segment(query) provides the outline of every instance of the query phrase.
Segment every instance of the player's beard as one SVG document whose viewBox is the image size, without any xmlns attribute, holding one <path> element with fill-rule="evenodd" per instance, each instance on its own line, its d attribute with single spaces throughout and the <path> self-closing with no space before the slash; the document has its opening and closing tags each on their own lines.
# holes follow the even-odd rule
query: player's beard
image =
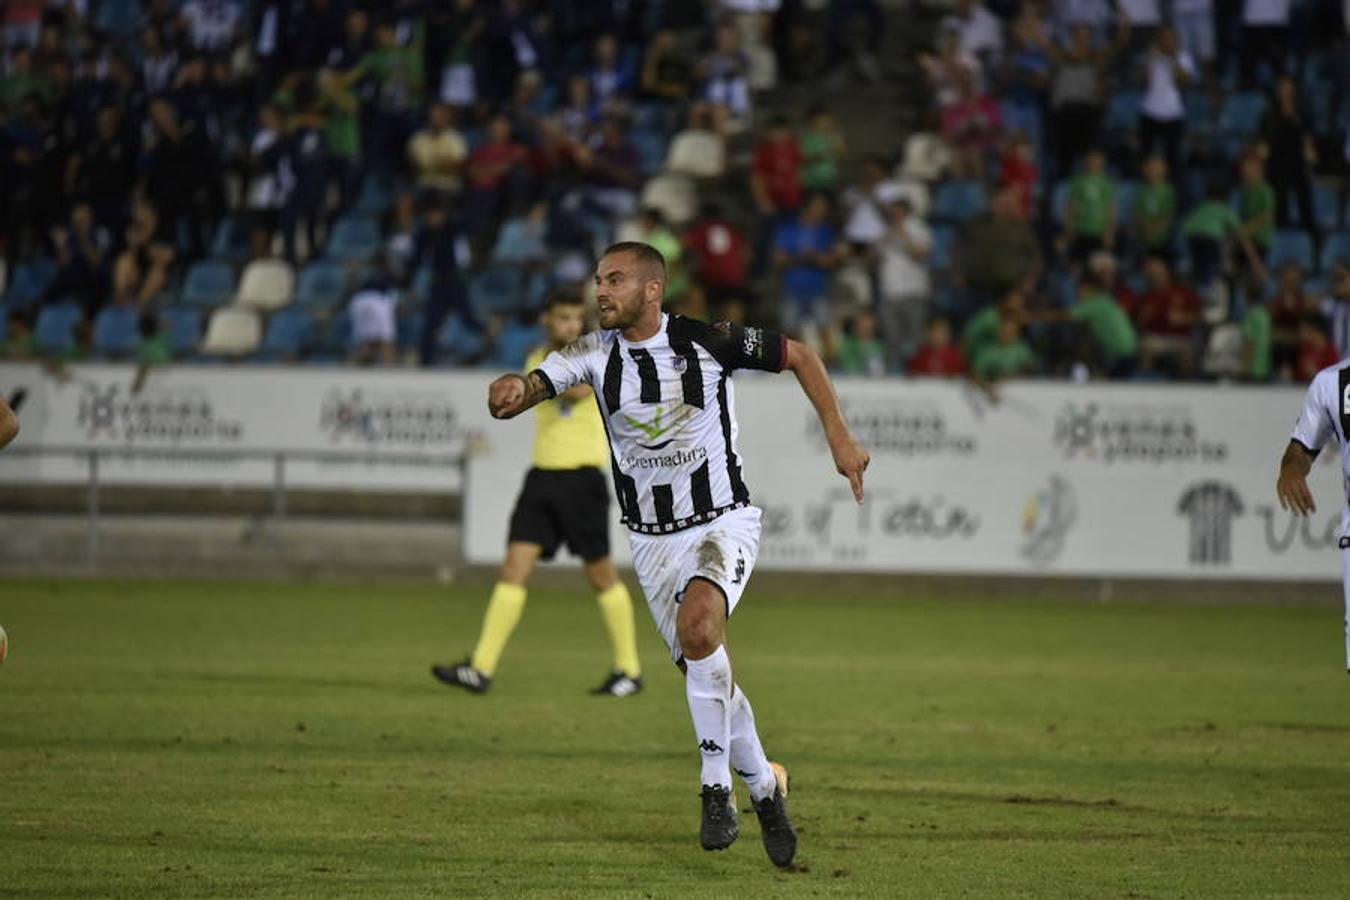
<svg viewBox="0 0 1350 900">
<path fill-rule="evenodd" d="M 608 312 L 602 309 L 598 310 L 598 321 L 601 328 L 607 330 L 630 328 L 637 323 L 641 315 L 642 310 L 641 297 L 626 302 L 612 298 L 608 299 L 605 304 L 611 307 Z"/>
</svg>

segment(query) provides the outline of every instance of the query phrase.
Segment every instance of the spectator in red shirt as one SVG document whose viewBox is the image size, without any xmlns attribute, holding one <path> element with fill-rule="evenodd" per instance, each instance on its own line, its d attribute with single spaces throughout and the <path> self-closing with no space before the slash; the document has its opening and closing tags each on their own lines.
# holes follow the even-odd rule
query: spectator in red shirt
<svg viewBox="0 0 1350 900">
<path fill-rule="evenodd" d="M 999 184 L 1001 188 L 1010 188 L 1015 192 L 1020 213 L 1024 218 L 1031 219 L 1034 203 L 1034 194 L 1039 175 L 1033 144 L 1025 132 L 1017 132 L 1009 137 L 1005 143 L 1000 158 Z"/>
<path fill-rule="evenodd" d="M 766 132 L 755 149 L 751 172 L 752 193 L 760 216 L 755 238 L 755 262 L 753 276 L 758 277 L 764 274 L 767 267 L 774 233 L 780 224 L 791 221 L 805 199 L 801 179 L 803 156 L 786 117 L 776 116 L 769 120 Z"/>
<path fill-rule="evenodd" d="M 733 297 L 745 297 L 750 253 L 750 244 L 743 234 L 725 218 L 719 206 L 708 202 L 701 207 L 699 219 L 684 234 L 682 242 L 690 261 L 690 267 L 697 284 L 705 293 L 710 304 L 715 307 L 720 307 Z"/>
<path fill-rule="evenodd" d="M 1300 346 L 1301 330 L 1304 318 L 1311 313 L 1318 311 L 1319 305 L 1316 298 L 1306 291 L 1302 266 L 1297 261 L 1289 261 L 1281 267 L 1276 291 L 1267 304 L 1271 319 L 1272 337 L 1272 365 L 1277 372 L 1293 366 Z"/>
<path fill-rule="evenodd" d="M 978 91 L 973 75 L 963 70 L 958 77 L 958 99 L 943 109 L 941 115 L 941 135 L 954 149 L 956 174 L 960 177 L 978 179 L 984 176 L 986 157 L 997 142 L 1003 127 L 1001 108 L 989 95 Z"/>
<path fill-rule="evenodd" d="M 804 198 L 801 177 L 803 158 L 795 135 L 785 117 L 777 116 L 770 120 L 766 134 L 755 149 L 752 170 L 752 189 L 758 209 L 763 215 L 777 215 L 794 212 L 801 207 Z"/>
<path fill-rule="evenodd" d="M 1294 372 L 1296 380 L 1300 383 L 1309 383 L 1317 373 L 1323 369 L 1339 363 L 1341 358 L 1337 348 L 1329 336 L 1330 330 L 1326 317 L 1318 313 L 1310 313 L 1302 319 L 1299 329 L 1299 339 Z"/>
<path fill-rule="evenodd" d="M 1167 370 L 1173 377 L 1184 377 L 1193 373 L 1195 360 L 1195 330 L 1201 318 L 1201 303 L 1199 297 L 1189 286 L 1175 280 L 1167 263 L 1159 257 L 1150 257 L 1145 264 L 1145 274 L 1150 288 L 1139 298 L 1135 319 L 1141 333 L 1141 367 L 1147 371 Z"/>
<path fill-rule="evenodd" d="M 467 164 L 468 190 L 466 197 L 465 219 L 473 235 L 491 235 L 505 213 L 513 180 L 524 180 L 528 154 L 526 148 L 514 139 L 510 120 L 504 115 L 497 115 L 489 123 L 488 140 L 469 155 Z"/>
<path fill-rule="evenodd" d="M 949 321 L 941 316 L 931 320 L 928 326 L 926 339 L 909 362 L 908 371 L 911 376 L 953 377 L 965 375 L 967 371 L 966 359 L 960 347 L 953 344 L 951 327 Z"/>
</svg>

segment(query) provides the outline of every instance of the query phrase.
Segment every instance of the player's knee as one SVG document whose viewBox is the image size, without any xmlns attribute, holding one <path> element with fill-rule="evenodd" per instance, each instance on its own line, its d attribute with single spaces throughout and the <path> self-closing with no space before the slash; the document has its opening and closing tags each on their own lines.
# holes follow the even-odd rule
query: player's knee
<svg viewBox="0 0 1350 900">
<path fill-rule="evenodd" d="M 689 591 L 681 605 L 677 619 L 677 627 L 681 646 L 686 657 L 693 659 L 701 659 L 711 654 L 723 643 L 724 615 L 719 607 L 721 600 L 720 594 L 715 590 L 703 591 Z"/>
</svg>

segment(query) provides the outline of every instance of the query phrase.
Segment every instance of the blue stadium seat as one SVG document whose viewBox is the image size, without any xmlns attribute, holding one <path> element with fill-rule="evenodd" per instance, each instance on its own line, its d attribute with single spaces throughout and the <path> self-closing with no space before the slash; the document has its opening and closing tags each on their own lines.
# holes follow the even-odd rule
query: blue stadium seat
<svg viewBox="0 0 1350 900">
<path fill-rule="evenodd" d="M 329 239 L 324 255 L 329 259 L 343 264 L 368 263 L 380 249 L 380 234 L 378 226 L 373 219 L 360 216 L 344 216 L 337 222 Z"/>
<path fill-rule="evenodd" d="M 491 359 L 491 364 L 502 369 L 521 370 L 530 351 L 544 342 L 545 336 L 543 328 L 536 324 L 513 323 L 509 325 L 498 335 Z"/>
<path fill-rule="evenodd" d="M 1341 223 L 1341 201 L 1339 192 L 1331 186 L 1324 183 L 1315 183 L 1313 187 L 1313 195 L 1314 215 L 1320 228 L 1326 230 L 1333 230 L 1339 227 Z"/>
<path fill-rule="evenodd" d="M 75 328 L 83 317 L 82 307 L 72 301 L 58 301 L 43 305 L 38 314 L 34 329 L 35 343 L 40 352 L 51 354 L 62 354 L 71 351 L 75 345 Z"/>
<path fill-rule="evenodd" d="M 200 309 L 186 306 L 168 306 L 161 309 L 158 313 L 161 326 L 167 334 L 172 354 L 176 358 L 182 358 L 194 355 L 203 333 L 203 318 Z"/>
<path fill-rule="evenodd" d="M 310 263 L 300 272 L 297 282 L 294 303 L 301 308 L 317 313 L 326 313 L 340 305 L 346 293 L 347 281 L 346 273 L 342 267 L 330 259 L 321 259 Z"/>
<path fill-rule="evenodd" d="M 1061 226 L 1066 222 L 1068 201 L 1070 192 L 1070 184 L 1067 179 L 1056 182 L 1052 190 L 1051 203 L 1052 219 L 1057 226 Z"/>
<path fill-rule="evenodd" d="M 1302 230 L 1288 229 L 1276 230 L 1270 249 L 1269 264 L 1273 270 L 1277 270 L 1286 263 L 1291 261 L 1299 263 L 1306 272 L 1314 269 L 1313 242 L 1311 236 Z"/>
<path fill-rule="evenodd" d="M 1253 92 L 1239 92 L 1228 96 L 1221 107 L 1218 124 L 1218 130 L 1221 136 L 1249 139 L 1259 130 L 1262 118 L 1265 114 L 1267 101 L 1263 94 Z"/>
<path fill-rule="evenodd" d="M 393 204 L 394 194 L 392 182 L 386 177 L 373 172 L 364 178 L 353 211 L 360 216 L 373 218 L 384 215 Z"/>
<path fill-rule="evenodd" d="M 15 266 L 11 282 L 5 295 L 6 304 L 12 309 L 27 309 L 36 303 L 54 280 L 58 269 L 57 265 L 52 259 L 38 258 L 24 262 L 20 262 Z"/>
<path fill-rule="evenodd" d="M 483 353 L 485 346 L 484 336 L 482 332 L 468 325 L 461 316 L 453 315 L 446 318 L 437 335 L 437 347 L 441 350 L 446 362 L 461 364 L 472 362 Z"/>
<path fill-rule="evenodd" d="M 1112 93 L 1105 115 L 1105 126 L 1108 132 L 1122 134 L 1135 132 L 1138 127 L 1142 97 L 1142 92 L 1135 90 L 1125 90 Z"/>
<path fill-rule="evenodd" d="M 472 279 L 469 286 L 469 299 L 474 310 L 480 315 L 495 313 L 506 313 L 523 308 L 526 302 L 525 293 L 525 286 L 522 281 L 521 270 L 515 267 L 494 265 L 486 268 Z"/>
<path fill-rule="evenodd" d="M 205 260 L 194 264 L 188 271 L 180 297 L 182 303 L 199 308 L 210 309 L 224 306 L 230 303 L 235 291 L 235 274 L 231 265 L 219 260 Z"/>
<path fill-rule="evenodd" d="M 308 357 L 308 361 L 318 363 L 329 363 L 344 360 L 348 357 L 351 348 L 352 332 L 351 318 L 347 308 L 341 307 L 326 322 L 315 327 L 317 339 Z"/>
<path fill-rule="evenodd" d="M 985 211 L 987 204 L 986 192 L 983 184 L 976 181 L 950 181 L 939 185 L 935 191 L 931 213 L 932 218 L 945 221 L 964 222 L 977 217 Z"/>
<path fill-rule="evenodd" d="M 121 305 L 112 305 L 102 309 L 95 318 L 93 339 L 95 352 L 101 356 L 116 358 L 130 357 L 135 353 L 140 341 L 138 322 L 139 315 L 135 308 Z"/>
<path fill-rule="evenodd" d="M 932 227 L 933 248 L 930 258 L 930 267 L 935 271 L 944 271 L 951 267 L 953 256 L 953 247 L 956 241 L 957 229 L 950 225 L 937 224 Z"/>
<path fill-rule="evenodd" d="M 221 220 L 216 229 L 212 244 L 211 254 L 213 258 L 238 265 L 248 260 L 251 254 L 250 225 L 244 216 L 228 215 Z"/>
<path fill-rule="evenodd" d="M 125 38 L 135 33 L 141 26 L 145 18 L 143 6 L 140 0 L 99 0 L 94 18 L 94 23 L 98 30 L 118 37 Z"/>
<path fill-rule="evenodd" d="M 268 321 L 265 333 L 256 355 L 260 359 L 270 361 L 286 361 L 301 358 L 314 340 L 315 317 L 307 310 L 291 306 L 280 310 L 273 314 Z"/>
<path fill-rule="evenodd" d="M 409 309 L 399 314 L 396 322 L 397 344 L 399 351 L 404 353 L 417 350 L 420 344 L 422 329 L 425 320 L 424 313 L 419 309 Z"/>
<path fill-rule="evenodd" d="M 659 172 L 662 168 L 664 163 L 668 141 L 664 134 L 653 129 L 637 128 L 630 133 L 630 138 L 641 160 L 641 169 L 644 174 L 650 175 Z"/>
<path fill-rule="evenodd" d="M 1337 262 L 1344 262 L 1350 265 L 1350 230 L 1343 230 L 1329 236 L 1325 242 L 1321 252 L 1321 271 L 1329 272 Z"/>
</svg>

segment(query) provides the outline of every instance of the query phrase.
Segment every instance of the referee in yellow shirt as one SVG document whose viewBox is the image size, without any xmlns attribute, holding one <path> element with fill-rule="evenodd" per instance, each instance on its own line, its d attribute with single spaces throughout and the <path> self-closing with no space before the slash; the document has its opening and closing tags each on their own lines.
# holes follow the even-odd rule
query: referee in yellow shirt
<svg viewBox="0 0 1350 900">
<path fill-rule="evenodd" d="M 609 496 L 603 469 L 609 462 L 609 449 L 602 421 L 590 387 L 582 384 L 537 407 L 533 462 L 511 517 L 506 558 L 485 615 L 479 640 L 470 658 L 459 664 L 432 666 L 433 675 L 443 682 L 483 694 L 491 685 L 500 656 L 524 609 L 527 581 L 538 559 L 551 559 L 562 543 L 583 560 L 585 573 L 596 595 L 613 646 L 614 662 L 611 674 L 593 693 L 624 697 L 643 689 L 631 599 L 609 556 Z M 543 317 L 549 345 L 535 350 L 526 361 L 525 371 L 534 370 L 549 352 L 568 345 L 582 335 L 585 317 L 584 300 L 577 294 L 556 292 L 549 297 Z"/>
</svg>

